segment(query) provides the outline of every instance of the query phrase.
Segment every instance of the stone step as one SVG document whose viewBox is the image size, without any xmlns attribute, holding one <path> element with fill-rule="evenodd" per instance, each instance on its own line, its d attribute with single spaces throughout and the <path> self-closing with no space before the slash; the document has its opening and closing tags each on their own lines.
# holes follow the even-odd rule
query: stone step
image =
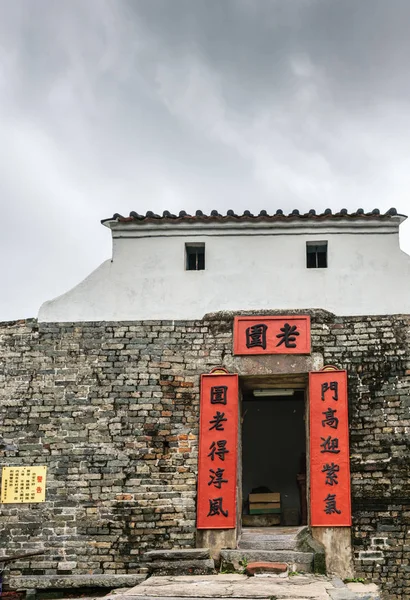
<svg viewBox="0 0 410 600">
<path fill-rule="evenodd" d="M 257 535 L 246 534 L 241 536 L 238 545 L 239 549 L 268 550 L 297 550 L 297 540 L 293 536 Z"/>
<path fill-rule="evenodd" d="M 148 571 L 150 575 L 206 575 L 215 573 L 215 568 L 214 559 L 209 559 L 169 560 L 156 560 L 147 563 Z"/>
<path fill-rule="evenodd" d="M 280 515 L 276 514 L 264 514 L 260 515 L 242 515 L 242 525 L 245 527 L 264 527 L 279 526 L 281 519 Z"/>
<path fill-rule="evenodd" d="M 243 568 L 244 561 L 249 564 L 251 562 L 271 562 L 286 563 L 290 571 L 307 572 L 312 572 L 314 554 L 309 552 L 301 552 L 290 550 L 260 550 L 239 549 L 235 550 L 221 550 L 221 560 L 223 565 L 231 565 L 237 570 Z"/>
<path fill-rule="evenodd" d="M 242 549 L 269 550 L 297 550 L 298 544 L 298 537 L 305 528 L 303 527 L 270 527 L 268 528 L 243 528 L 241 534 L 238 546 Z"/>
<path fill-rule="evenodd" d="M 288 569 L 287 565 L 284 563 L 262 562 L 252 562 L 248 563 L 245 569 L 245 573 L 249 576 L 252 576 L 256 574 L 269 573 L 269 574 L 284 575 L 287 573 Z"/>
<path fill-rule="evenodd" d="M 189 548 L 187 549 L 162 549 L 149 551 L 144 553 L 144 561 L 157 561 L 202 560 L 210 559 L 210 550 L 206 548 Z"/>
<path fill-rule="evenodd" d="M 16 576 L 9 576 L 7 583 L 9 588 L 13 590 L 46 589 L 63 589 L 92 587 L 93 588 L 107 588 L 132 587 L 137 585 L 146 579 L 146 575 L 140 574 L 94 574 L 92 575 L 38 575 Z"/>
</svg>

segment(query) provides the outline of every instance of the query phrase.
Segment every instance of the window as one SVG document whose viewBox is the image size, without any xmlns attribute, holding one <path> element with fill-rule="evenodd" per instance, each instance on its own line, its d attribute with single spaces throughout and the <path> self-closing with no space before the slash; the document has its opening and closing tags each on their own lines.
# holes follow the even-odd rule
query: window
<svg viewBox="0 0 410 600">
<path fill-rule="evenodd" d="M 186 264 L 186 270 L 205 270 L 205 243 L 191 243 L 189 244 L 185 244 Z"/>
<path fill-rule="evenodd" d="M 322 241 L 318 242 L 306 242 L 306 248 L 307 268 L 327 268 L 328 264 L 327 257 L 327 241 Z"/>
</svg>

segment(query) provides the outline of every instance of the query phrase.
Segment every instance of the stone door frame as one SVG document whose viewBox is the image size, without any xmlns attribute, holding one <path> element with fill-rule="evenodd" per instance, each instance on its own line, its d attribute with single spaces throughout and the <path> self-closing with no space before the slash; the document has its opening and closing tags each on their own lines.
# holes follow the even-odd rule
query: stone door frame
<svg viewBox="0 0 410 600">
<path fill-rule="evenodd" d="M 310 496 L 309 427 L 309 392 L 308 379 L 310 371 L 320 371 L 324 366 L 323 355 L 315 352 L 309 355 L 290 355 L 226 356 L 223 366 L 231 373 L 237 373 L 239 377 L 239 401 L 242 406 L 241 397 L 244 382 L 259 378 L 265 383 L 271 379 L 276 386 L 282 382 L 281 388 L 292 385 L 292 381 L 298 384 L 302 381 L 305 392 L 306 428 L 306 451 L 308 522 L 308 528 L 310 521 Z M 328 572 L 344 578 L 353 576 L 353 569 L 351 535 L 351 527 L 311 527 L 312 536 L 324 545 L 326 554 L 326 563 Z M 236 529 L 218 530 L 197 530 L 197 547 L 206 547 L 211 549 L 212 556 L 218 560 L 221 548 L 236 548 L 241 529 L 242 501 L 242 463 L 241 436 L 238 435 L 238 459 L 237 520 Z M 238 434 L 241 429 L 241 409 L 239 413 Z"/>
</svg>

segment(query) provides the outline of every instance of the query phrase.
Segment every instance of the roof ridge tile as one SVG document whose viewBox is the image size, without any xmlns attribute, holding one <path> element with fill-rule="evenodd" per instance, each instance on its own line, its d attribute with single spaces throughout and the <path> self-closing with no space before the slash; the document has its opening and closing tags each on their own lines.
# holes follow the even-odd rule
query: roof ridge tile
<svg viewBox="0 0 410 600">
<path fill-rule="evenodd" d="M 128 218 L 116 212 L 111 218 L 102 219 L 102 223 L 115 220 L 120 222 L 143 221 L 148 221 L 152 220 L 159 221 L 173 220 L 180 221 L 184 220 L 197 221 L 220 221 L 221 219 L 238 221 L 242 220 L 273 221 L 278 221 L 300 219 L 310 219 L 315 220 L 328 218 L 335 219 L 365 218 L 370 219 L 384 220 L 396 216 L 405 216 L 398 213 L 396 208 L 391 208 L 384 213 L 376 208 L 369 212 L 365 212 L 363 208 L 359 208 L 354 212 L 349 213 L 347 209 L 343 208 L 336 212 L 332 212 L 332 209 L 328 208 L 319 214 L 313 209 L 301 214 L 298 209 L 294 209 L 286 215 L 282 209 L 277 209 L 275 213 L 270 214 L 265 210 L 261 210 L 256 216 L 249 210 L 244 210 L 243 215 L 238 215 L 231 209 L 227 210 L 225 215 L 220 213 L 214 208 L 209 215 L 198 209 L 193 215 L 189 214 L 184 210 L 180 210 L 178 214 L 174 214 L 167 210 L 163 210 L 162 215 L 157 214 L 152 211 L 147 211 L 145 215 L 140 214 L 135 211 L 131 211 Z"/>
</svg>

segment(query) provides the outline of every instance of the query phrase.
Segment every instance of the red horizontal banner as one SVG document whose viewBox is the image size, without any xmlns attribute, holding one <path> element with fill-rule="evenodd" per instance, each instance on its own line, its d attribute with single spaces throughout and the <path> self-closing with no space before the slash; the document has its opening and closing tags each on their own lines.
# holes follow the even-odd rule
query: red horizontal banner
<svg viewBox="0 0 410 600">
<path fill-rule="evenodd" d="M 238 422 L 238 374 L 210 374 L 201 376 L 199 451 L 198 476 L 197 529 L 221 529 L 236 528 L 237 452 Z"/>
<path fill-rule="evenodd" d="M 309 373 L 310 433 L 310 509 L 312 526 L 351 526 L 350 470 L 348 420 L 347 381 L 347 371 L 334 371 L 313 372 Z"/>
<path fill-rule="evenodd" d="M 237 316 L 234 321 L 234 355 L 286 354 L 309 354 L 311 345 L 310 340 L 310 316 L 279 316 L 241 317 Z"/>
</svg>

